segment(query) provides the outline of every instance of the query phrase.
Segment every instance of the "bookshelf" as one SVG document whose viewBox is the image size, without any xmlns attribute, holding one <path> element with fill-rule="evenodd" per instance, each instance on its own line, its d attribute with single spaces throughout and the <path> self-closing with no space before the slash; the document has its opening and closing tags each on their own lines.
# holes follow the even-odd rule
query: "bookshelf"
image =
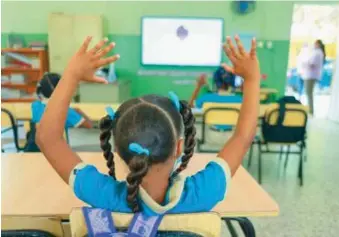
<svg viewBox="0 0 339 237">
<path fill-rule="evenodd" d="M 47 51 L 43 49 L 22 48 L 16 49 L 9 48 L 5 48 L 1 50 L 2 60 L 4 63 L 2 61 L 1 74 L 2 78 L 1 83 L 1 87 L 12 90 L 18 90 L 25 93 L 25 96 L 16 96 L 9 98 L 0 98 L 4 102 L 30 102 L 35 100 L 34 93 L 36 89 L 36 85 L 38 81 L 42 78 L 43 74 L 48 71 L 49 67 Z M 14 80 L 15 75 L 21 76 L 22 80 L 18 81 Z M 4 77 L 7 80 L 3 80 Z"/>
</svg>

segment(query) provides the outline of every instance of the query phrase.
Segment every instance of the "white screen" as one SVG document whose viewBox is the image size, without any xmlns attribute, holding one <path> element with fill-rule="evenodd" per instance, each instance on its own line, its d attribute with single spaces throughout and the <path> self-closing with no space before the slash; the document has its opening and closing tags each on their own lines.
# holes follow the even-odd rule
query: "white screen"
<svg viewBox="0 0 339 237">
<path fill-rule="evenodd" d="M 223 22 L 222 19 L 200 19 L 178 18 L 143 18 L 142 27 L 142 64 L 147 65 L 170 65 L 193 66 L 218 66 L 221 62 Z"/>
</svg>

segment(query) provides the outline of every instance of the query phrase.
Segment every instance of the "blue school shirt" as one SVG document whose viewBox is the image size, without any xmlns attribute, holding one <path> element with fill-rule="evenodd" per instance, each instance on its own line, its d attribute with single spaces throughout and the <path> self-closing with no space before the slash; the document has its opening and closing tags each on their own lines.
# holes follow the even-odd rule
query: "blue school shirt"
<svg viewBox="0 0 339 237">
<path fill-rule="evenodd" d="M 163 204 L 161 205 L 154 201 L 140 185 L 138 197 L 138 201 L 144 214 L 149 216 L 165 214 L 183 213 L 206 212 L 211 210 L 216 204 L 224 199 L 230 183 L 230 170 L 228 164 L 222 158 L 218 158 L 208 163 L 204 169 L 192 176 L 187 177 L 180 173 L 174 180 L 172 184 L 167 190 L 166 197 Z M 131 213 L 132 211 L 126 202 L 127 192 L 127 185 L 126 181 L 118 181 L 107 175 L 102 174 L 93 166 L 80 163 L 73 170 L 70 176 L 69 183 L 78 198 L 95 208 L 100 208 L 109 210 L 113 212 Z"/>
<path fill-rule="evenodd" d="M 200 97 L 196 100 L 196 107 L 198 108 L 202 108 L 204 103 L 242 103 L 242 97 L 237 95 L 220 95 L 216 93 L 208 93 Z"/>
<path fill-rule="evenodd" d="M 80 126 L 83 123 L 84 119 L 77 111 L 72 108 L 69 108 L 68 110 L 67 117 L 66 121 L 65 128 L 76 127 Z M 32 117 L 32 121 L 35 123 L 39 123 L 45 110 L 46 104 L 41 101 L 36 101 L 31 104 Z"/>
</svg>

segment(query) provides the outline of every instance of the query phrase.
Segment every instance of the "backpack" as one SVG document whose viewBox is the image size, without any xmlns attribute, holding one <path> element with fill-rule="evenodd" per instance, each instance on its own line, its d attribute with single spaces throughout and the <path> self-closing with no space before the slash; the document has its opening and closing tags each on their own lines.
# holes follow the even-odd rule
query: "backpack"
<svg viewBox="0 0 339 237">
<path fill-rule="evenodd" d="M 273 125 L 269 123 L 269 117 L 267 121 L 264 117 L 262 124 L 262 134 L 265 142 L 291 143 L 302 141 L 305 139 L 306 126 L 300 127 L 291 127 L 283 126 L 283 122 L 285 117 L 286 111 L 286 104 L 301 104 L 301 102 L 292 96 L 286 96 L 281 98 L 276 102 L 279 104 L 278 115 L 277 123 Z M 306 119 L 307 121 L 307 116 Z"/>
<path fill-rule="evenodd" d="M 84 215 L 85 221 L 88 231 L 87 237 L 103 237 L 107 236 L 116 237 L 123 237 L 127 236 L 132 237 L 155 237 L 162 219 L 163 219 L 163 215 L 147 217 L 141 213 L 135 213 L 127 232 L 121 232 L 115 227 L 113 219 L 110 211 L 102 209 L 96 208 L 83 207 L 82 210 Z"/>
</svg>

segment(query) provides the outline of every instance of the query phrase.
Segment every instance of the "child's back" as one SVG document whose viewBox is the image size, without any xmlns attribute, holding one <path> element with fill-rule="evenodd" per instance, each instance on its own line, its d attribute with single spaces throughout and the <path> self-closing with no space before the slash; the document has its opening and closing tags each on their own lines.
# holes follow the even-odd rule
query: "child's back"
<svg viewBox="0 0 339 237">
<path fill-rule="evenodd" d="M 80 164 L 76 172 L 72 172 L 71 182 L 78 197 L 96 207 L 106 208 L 116 212 L 136 212 L 141 210 L 151 215 L 169 213 L 202 212 L 211 210 L 215 204 L 223 199 L 229 182 L 230 172 L 227 163 L 220 159 L 209 163 L 203 171 L 191 177 L 187 177 L 179 174 L 187 165 L 193 154 L 195 143 L 195 137 L 194 116 L 186 103 L 180 102 L 176 98 L 170 99 L 154 95 L 149 95 L 143 97 L 130 100 L 122 104 L 116 113 L 102 119 L 100 126 L 102 132 L 100 138 L 102 147 L 112 178 L 102 175 L 92 166 Z M 117 153 L 125 162 L 131 172 L 127 177 L 127 183 L 116 181 L 114 173 L 114 159 L 109 141 L 112 134 Z M 182 152 L 183 143 L 185 143 L 185 148 Z"/>
</svg>

